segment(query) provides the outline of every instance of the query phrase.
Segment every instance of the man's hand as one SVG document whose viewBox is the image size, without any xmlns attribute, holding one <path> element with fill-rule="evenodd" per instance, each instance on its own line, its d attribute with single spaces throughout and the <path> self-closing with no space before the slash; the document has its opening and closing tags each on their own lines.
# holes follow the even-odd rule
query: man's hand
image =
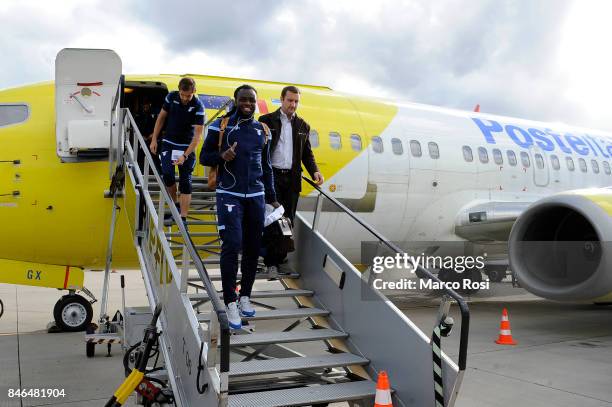
<svg viewBox="0 0 612 407">
<path fill-rule="evenodd" d="M 179 166 L 183 165 L 183 164 L 186 160 L 185 155 L 181 155 L 173 164 L 175 165 L 179 165 Z"/>
<path fill-rule="evenodd" d="M 322 185 L 324 181 L 324 179 L 323 175 L 319 172 L 315 172 L 313 175 L 314 180 L 317 185 Z"/>
<path fill-rule="evenodd" d="M 157 140 L 153 139 L 150 144 L 150 149 L 153 154 L 156 154 L 157 152 Z"/>
<path fill-rule="evenodd" d="M 277 201 L 272 202 L 271 204 L 275 209 L 281 206 L 279 202 Z"/>
<path fill-rule="evenodd" d="M 226 161 L 231 161 L 236 157 L 235 148 L 237 146 L 237 142 L 234 142 L 232 146 L 221 154 L 221 158 Z"/>
</svg>

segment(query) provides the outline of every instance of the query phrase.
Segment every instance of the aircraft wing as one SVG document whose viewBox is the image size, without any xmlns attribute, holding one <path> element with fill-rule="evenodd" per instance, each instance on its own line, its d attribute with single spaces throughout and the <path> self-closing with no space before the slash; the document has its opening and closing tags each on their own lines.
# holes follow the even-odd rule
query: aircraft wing
<svg viewBox="0 0 612 407">
<path fill-rule="evenodd" d="M 455 234 L 471 242 L 507 241 L 514 221 L 534 202 L 479 202 L 464 208 L 457 217 L 455 228 Z"/>
</svg>

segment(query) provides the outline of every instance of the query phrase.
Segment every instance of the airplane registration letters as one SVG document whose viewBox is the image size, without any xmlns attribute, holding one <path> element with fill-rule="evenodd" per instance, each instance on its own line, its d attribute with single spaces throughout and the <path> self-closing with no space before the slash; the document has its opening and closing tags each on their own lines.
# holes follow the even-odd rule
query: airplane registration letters
<svg viewBox="0 0 612 407">
<path fill-rule="evenodd" d="M 29 269 L 26 273 L 26 278 L 29 280 L 39 280 L 40 282 L 42 275 L 42 271 L 33 270 Z"/>
</svg>

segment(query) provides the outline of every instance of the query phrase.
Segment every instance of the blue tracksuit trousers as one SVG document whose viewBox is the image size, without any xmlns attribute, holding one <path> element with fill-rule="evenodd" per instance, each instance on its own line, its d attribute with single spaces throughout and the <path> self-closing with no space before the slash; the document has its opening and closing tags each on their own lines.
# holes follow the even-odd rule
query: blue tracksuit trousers
<svg viewBox="0 0 612 407">
<path fill-rule="evenodd" d="M 261 244 L 265 211 L 265 205 L 264 194 L 246 198 L 224 193 L 217 193 L 216 200 L 219 232 L 222 242 L 220 262 L 224 300 L 226 305 L 236 300 L 236 282 L 238 267 L 238 254 L 242 252 L 241 270 L 242 274 L 240 296 L 250 296 L 256 273 Z"/>
</svg>

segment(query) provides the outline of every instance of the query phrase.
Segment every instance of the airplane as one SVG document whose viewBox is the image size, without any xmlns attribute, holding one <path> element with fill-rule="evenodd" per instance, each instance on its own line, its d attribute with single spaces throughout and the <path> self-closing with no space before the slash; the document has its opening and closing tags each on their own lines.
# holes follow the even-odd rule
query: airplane
<svg viewBox="0 0 612 407">
<path fill-rule="evenodd" d="M 425 242 L 430 249 L 451 241 L 474 253 L 499 252 L 501 257 L 492 259 L 484 271 L 492 280 L 502 280 L 509 265 L 523 287 L 540 297 L 558 300 L 604 302 L 612 300 L 612 274 L 606 268 L 609 256 L 606 244 L 612 207 L 611 175 L 612 135 L 602 131 L 454 109 L 343 94 L 324 86 L 298 85 L 302 93 L 298 114 L 311 123 L 310 143 L 326 181 L 322 187 L 392 241 L 400 243 Z M 59 327 L 68 331 L 83 330 L 92 319 L 91 301 L 76 293 L 80 291 L 93 298 L 84 285 L 84 269 L 102 269 L 105 265 L 113 200 L 103 194 L 109 185 L 110 105 L 115 102 L 121 62 L 112 50 L 65 50 L 57 55 L 55 80 L 0 90 L 0 222 L 4 228 L 0 241 L 0 282 L 48 287 L 69 291 L 55 305 L 54 318 Z M 287 83 L 186 73 L 196 80 L 198 96 L 204 103 L 209 118 L 227 105 L 236 87 L 246 82 L 257 88 L 259 115 L 279 108 L 279 94 Z M 125 75 L 120 102 L 137 114 L 147 100 L 158 113 L 166 93 L 176 89 L 182 74 Z M 355 263 L 364 262 L 370 237 L 359 235 L 348 220 L 325 205 L 321 232 Z M 113 269 L 139 269 L 125 210 L 116 224 L 112 261 Z M 299 209 L 305 213 L 313 208 L 313 188 L 305 182 Z M 535 253 L 527 248 L 533 241 L 567 242 L 568 247 L 542 245 Z M 88 148 L 78 149 L 70 145 L 80 136 Z M 203 176 L 206 170 L 198 164 L 194 176 Z M 216 231 L 215 226 L 200 226 L 197 231 Z M 450 270 L 440 270 L 448 278 L 456 278 Z M 481 279 L 480 270 L 468 278 Z"/>
</svg>

